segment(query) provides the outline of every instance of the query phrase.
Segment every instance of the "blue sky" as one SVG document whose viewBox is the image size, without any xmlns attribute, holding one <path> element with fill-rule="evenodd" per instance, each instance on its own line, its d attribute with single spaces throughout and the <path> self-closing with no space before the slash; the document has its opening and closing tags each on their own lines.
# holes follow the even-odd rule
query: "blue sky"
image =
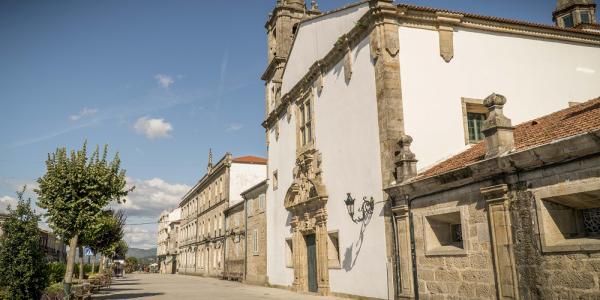
<svg viewBox="0 0 600 300">
<path fill-rule="evenodd" d="M 227 151 L 237 155 L 266 155 L 264 131 L 260 125 L 264 115 L 264 86 L 260 77 L 266 65 L 266 42 L 264 24 L 276 0 L 200 1 L 157 0 L 117 1 L 35 1 L 5 0 L 0 3 L 0 207 L 13 201 L 18 185 L 31 184 L 44 173 L 44 159 L 59 146 L 80 147 L 86 138 L 90 145 L 109 144 L 111 151 L 119 151 L 130 181 L 138 187 L 127 208 L 131 222 L 155 221 L 161 209 L 176 205 L 178 199 L 205 171 L 208 147 L 212 147 L 217 159 Z M 556 2 L 548 0 L 507 1 L 487 0 L 412 0 L 400 2 L 552 24 L 551 14 Z M 155 226 L 132 226 L 127 236 L 132 246 L 149 247 L 154 243 Z M 350 2 L 341 0 L 320 0 L 319 5 L 322 10 L 334 9 Z"/>
</svg>

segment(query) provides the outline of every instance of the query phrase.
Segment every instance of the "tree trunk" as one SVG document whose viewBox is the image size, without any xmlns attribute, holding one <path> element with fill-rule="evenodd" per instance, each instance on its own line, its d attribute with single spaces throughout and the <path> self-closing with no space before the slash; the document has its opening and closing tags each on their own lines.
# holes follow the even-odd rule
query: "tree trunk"
<svg viewBox="0 0 600 300">
<path fill-rule="evenodd" d="M 96 256 L 94 252 L 94 255 L 92 257 L 92 269 L 91 274 L 93 275 L 95 271 L 95 266 Z"/>
<path fill-rule="evenodd" d="M 84 279 L 84 255 L 83 246 L 79 246 L 79 279 L 82 280 Z"/>
<path fill-rule="evenodd" d="M 67 299 L 70 299 L 72 280 L 74 268 L 75 260 L 76 248 L 77 250 L 78 236 L 76 235 L 72 237 L 69 243 L 69 251 L 67 255 L 67 264 L 65 276 L 64 281 L 64 289 Z"/>
<path fill-rule="evenodd" d="M 104 255 L 101 254 L 99 264 L 99 273 L 102 274 L 104 270 Z"/>
</svg>

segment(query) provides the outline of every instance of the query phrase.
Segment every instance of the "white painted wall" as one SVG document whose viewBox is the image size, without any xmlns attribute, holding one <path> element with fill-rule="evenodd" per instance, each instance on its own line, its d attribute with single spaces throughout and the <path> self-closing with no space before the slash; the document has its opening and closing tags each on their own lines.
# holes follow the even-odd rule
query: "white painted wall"
<svg viewBox="0 0 600 300">
<path fill-rule="evenodd" d="M 387 298 L 386 248 L 382 212 L 383 204 L 377 204 L 371 222 L 364 228 L 361 241 L 361 225 L 351 221 L 343 201 L 349 191 L 361 203 L 363 196 L 374 197 L 376 201 L 381 201 L 383 196 L 381 178 L 374 71 L 369 52 L 368 39 L 364 39 L 353 52 L 353 76 L 349 83 L 345 82 L 342 62 L 324 76 L 324 87 L 322 93 L 316 97 L 314 107 L 315 145 L 322 155 L 322 164 L 323 176 L 329 198 L 327 206 L 328 212 L 328 231 L 339 231 L 341 269 L 330 269 L 330 288 L 334 292 L 381 298 Z M 269 163 L 269 177 L 274 170 L 278 170 L 279 178 L 278 190 L 272 191 L 272 182 L 267 192 L 271 205 L 267 206 L 268 224 L 268 275 L 271 284 L 291 285 L 293 281 L 293 268 L 285 268 L 285 238 L 291 237 L 289 222 L 289 214 L 282 205 L 285 194 L 292 182 L 292 172 L 295 162 L 295 116 L 293 115 L 288 123 L 287 117 L 279 121 L 280 137 L 276 142 L 274 133 L 270 132 Z"/>
<path fill-rule="evenodd" d="M 241 194 L 242 192 L 266 179 L 266 165 L 260 164 L 234 163 L 231 164 L 230 171 L 229 203 L 230 206 L 243 200 Z"/>
<path fill-rule="evenodd" d="M 282 91 L 281 96 L 286 93 L 305 75 L 312 64 L 318 60 L 323 58 L 331 49 L 340 36 L 348 32 L 355 26 L 357 21 L 369 10 L 368 3 L 363 4 L 352 7 L 304 22 L 299 26 L 297 35 L 283 76 Z"/>
<path fill-rule="evenodd" d="M 437 31 L 402 27 L 399 29 L 402 90 L 406 132 L 415 139 L 410 149 L 416 154 L 420 170 L 437 161 L 459 152 L 465 148 L 461 101 L 461 97 L 483 99 L 494 91 L 506 96 L 505 114 L 512 119 L 514 125 L 567 107 L 569 101 L 584 101 L 600 96 L 600 47 L 586 46 L 569 43 L 495 33 L 461 29 L 454 32 L 454 59 L 448 64 L 439 56 L 439 43 Z"/>
<path fill-rule="evenodd" d="M 168 221 L 171 222 L 179 221 L 181 218 L 181 208 L 175 208 L 170 212 L 168 217 Z"/>
</svg>

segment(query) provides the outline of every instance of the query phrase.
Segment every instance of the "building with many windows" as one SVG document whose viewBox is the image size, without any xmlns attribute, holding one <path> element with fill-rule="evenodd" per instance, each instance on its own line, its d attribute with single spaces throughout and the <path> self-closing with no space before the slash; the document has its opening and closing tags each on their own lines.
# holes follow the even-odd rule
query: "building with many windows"
<svg viewBox="0 0 600 300">
<path fill-rule="evenodd" d="M 179 225 L 181 218 L 181 208 L 177 208 L 170 211 L 166 211 L 162 212 L 159 218 L 158 229 L 157 252 L 157 259 L 159 272 L 165 274 L 175 274 L 177 267 L 178 235 Z"/>
<path fill-rule="evenodd" d="M 212 160 L 212 151 L 209 151 L 208 167 L 206 173 L 191 190 L 186 193 L 180 203 L 181 213 L 181 221 L 179 233 L 178 273 L 218 277 L 223 275 L 224 265 L 225 217 L 224 213 L 227 208 L 243 201 L 240 195 L 241 192 L 266 178 L 266 159 L 253 156 L 245 156 L 234 158 L 230 153 L 226 153 L 215 165 Z"/>
<path fill-rule="evenodd" d="M 303 0 L 279 0 L 266 23 L 268 51 L 268 62 L 264 73 L 266 114 L 263 124 L 267 135 L 268 156 L 267 223 L 267 276 L 270 284 L 303 292 L 389 299 L 415 297 L 418 287 L 412 271 L 407 210 L 392 211 L 392 205 L 401 207 L 403 199 L 392 199 L 384 188 L 406 180 L 416 169 L 425 169 L 439 161 L 473 147 L 484 138 L 485 122 L 490 116 L 483 99 L 496 90 L 512 100 L 503 108 L 516 124 L 568 107 L 570 102 L 580 102 L 600 95 L 600 32 L 596 31 L 593 1 L 560 0 L 554 16 L 558 23 L 550 25 L 395 3 L 390 0 L 360 1 L 330 12 L 320 12 L 314 0 L 309 8 Z M 567 14 L 573 17 L 573 25 L 565 18 Z"/>
</svg>

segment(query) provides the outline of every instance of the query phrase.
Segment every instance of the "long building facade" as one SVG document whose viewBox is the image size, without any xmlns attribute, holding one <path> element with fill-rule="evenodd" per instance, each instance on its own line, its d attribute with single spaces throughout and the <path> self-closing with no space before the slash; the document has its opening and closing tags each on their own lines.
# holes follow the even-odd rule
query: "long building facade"
<svg viewBox="0 0 600 300">
<path fill-rule="evenodd" d="M 262 77 L 266 85 L 266 117 L 263 124 L 266 130 L 268 151 L 267 228 L 267 272 L 269 284 L 299 291 L 377 299 L 415 298 L 421 290 L 415 277 L 411 256 L 409 213 L 391 208 L 403 206 L 384 189 L 406 179 L 413 170 L 403 170 L 396 167 L 424 169 L 447 157 L 472 147 L 484 138 L 483 125 L 489 114 L 483 100 L 492 92 L 499 92 L 512 100 L 503 108 L 515 123 L 524 122 L 600 95 L 600 33 L 595 18 L 595 4 L 591 1 L 560 1 L 553 16 L 557 25 L 552 26 L 394 3 L 386 0 L 361 1 L 327 13 L 320 12 L 314 1 L 310 8 L 302 0 L 282 0 L 277 2 L 266 24 L 268 45 L 268 65 Z M 412 153 L 403 152 L 409 146 Z"/>
<path fill-rule="evenodd" d="M 225 210 L 229 207 L 243 201 L 240 194 L 247 188 L 265 179 L 266 175 L 266 159 L 253 156 L 244 156 L 235 158 L 229 153 L 225 154 L 218 162 L 213 165 L 212 158 L 212 153 L 210 150 L 206 173 L 198 182 L 183 198 L 179 206 L 182 212 L 179 233 L 179 248 L 177 273 L 215 277 L 222 277 L 224 269 L 225 245 L 226 234 L 225 229 Z"/>
</svg>

